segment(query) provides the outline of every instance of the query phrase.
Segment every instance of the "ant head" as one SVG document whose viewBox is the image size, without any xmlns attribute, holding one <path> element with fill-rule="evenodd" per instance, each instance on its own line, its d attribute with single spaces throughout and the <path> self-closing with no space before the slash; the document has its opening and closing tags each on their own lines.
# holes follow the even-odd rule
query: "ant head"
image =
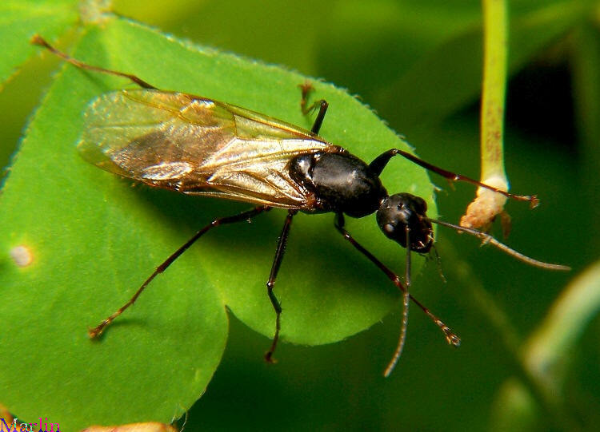
<svg viewBox="0 0 600 432">
<path fill-rule="evenodd" d="M 397 242 L 403 247 L 407 247 L 407 227 L 409 231 L 410 250 L 420 253 L 428 253 L 433 244 L 433 236 L 432 225 L 430 221 L 426 216 L 427 207 L 426 203 L 423 199 L 408 193 L 399 193 L 383 199 L 376 215 L 378 225 L 385 235 L 389 238 Z"/>
</svg>

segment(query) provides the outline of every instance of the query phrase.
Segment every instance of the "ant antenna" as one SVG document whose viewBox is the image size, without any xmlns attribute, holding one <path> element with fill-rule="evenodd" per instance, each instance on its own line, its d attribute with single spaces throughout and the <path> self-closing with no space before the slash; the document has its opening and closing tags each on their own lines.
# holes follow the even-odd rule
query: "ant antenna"
<svg viewBox="0 0 600 432">
<path fill-rule="evenodd" d="M 411 249 L 406 247 L 407 253 L 405 263 L 406 263 L 405 272 L 405 288 L 403 291 L 403 310 L 400 334 L 397 346 L 391 359 L 384 371 L 383 376 L 386 378 L 390 376 L 402 354 L 406 340 L 408 320 L 409 305 L 411 296 L 409 291 L 411 284 Z M 407 224 L 405 228 L 407 246 L 410 244 L 410 229 Z"/>
<path fill-rule="evenodd" d="M 571 270 L 570 266 L 542 262 L 527 256 L 517 251 L 502 243 L 489 234 L 475 229 L 460 226 L 439 220 L 428 218 L 425 219 L 433 223 L 451 228 L 459 232 L 463 232 L 469 234 L 482 240 L 482 245 L 489 244 L 523 262 L 533 266 L 550 270 L 565 271 Z"/>
</svg>

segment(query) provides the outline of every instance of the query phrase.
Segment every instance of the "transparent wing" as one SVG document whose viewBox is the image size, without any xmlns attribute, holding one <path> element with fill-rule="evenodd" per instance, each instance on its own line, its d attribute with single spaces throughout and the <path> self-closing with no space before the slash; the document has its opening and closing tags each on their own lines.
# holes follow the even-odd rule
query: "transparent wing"
<svg viewBox="0 0 600 432">
<path fill-rule="evenodd" d="M 289 161 L 296 155 L 321 151 L 335 151 L 339 149 L 302 129 L 252 111 L 188 94 L 140 89 L 136 90 L 123 90 L 102 95 L 91 103 L 85 114 L 85 127 L 79 146 L 82 156 L 90 162 L 107 171 L 154 186 L 191 194 L 218 196 L 223 198 L 288 208 L 303 208 L 307 203 L 306 191 L 290 178 L 287 168 Z"/>
</svg>

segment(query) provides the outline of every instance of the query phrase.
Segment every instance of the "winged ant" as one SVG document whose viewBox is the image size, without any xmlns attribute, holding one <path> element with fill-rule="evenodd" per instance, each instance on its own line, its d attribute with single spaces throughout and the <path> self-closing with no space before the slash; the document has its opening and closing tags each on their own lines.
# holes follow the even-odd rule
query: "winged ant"
<svg viewBox="0 0 600 432">
<path fill-rule="evenodd" d="M 403 316 L 398 344 L 383 375 L 389 376 L 399 359 L 405 342 L 409 301 L 415 302 L 443 332 L 449 345 L 459 346 L 461 338 L 411 294 L 411 252 L 427 254 L 434 245 L 433 224 L 442 225 L 473 236 L 528 264 L 551 270 L 569 270 L 566 266 L 541 262 L 513 250 L 485 232 L 463 227 L 428 217 L 424 199 L 408 193 L 388 194 L 379 177 L 392 157 L 401 156 L 451 181 L 468 182 L 515 200 L 529 201 L 534 208 L 538 202 L 535 196 L 516 195 L 430 164 L 403 150 L 390 149 L 368 164 L 341 147 L 328 142 L 318 135 L 329 105 L 324 99 L 307 108 L 307 97 L 311 85 L 303 85 L 301 107 L 304 114 L 318 108 L 318 114 L 310 131 L 250 110 L 214 100 L 184 93 L 160 90 L 134 75 L 86 64 L 56 49 L 38 35 L 31 42 L 45 48 L 78 68 L 126 78 L 138 85 L 140 89 L 115 91 L 100 96 L 91 102 L 86 112 L 86 125 L 78 147 L 84 158 L 105 170 L 147 185 L 193 195 L 211 196 L 251 203 L 255 208 L 236 215 L 218 218 L 198 231 L 182 246 L 157 267 L 138 289 L 131 299 L 89 332 L 91 338 L 97 338 L 108 325 L 134 303 L 152 280 L 166 269 L 203 235 L 215 227 L 249 220 L 274 208 L 286 209 L 287 213 L 267 283 L 267 293 L 276 314 L 274 338 L 264 358 L 271 363 L 279 339 L 282 308 L 273 291 L 293 219 L 300 212 L 311 214 L 333 212 L 335 229 L 356 249 L 380 269 L 403 294 Z M 345 216 L 360 218 L 374 213 L 384 235 L 407 249 L 404 280 L 357 242 L 345 228 Z M 142 131 L 134 126 L 140 118 L 152 126 Z"/>
</svg>

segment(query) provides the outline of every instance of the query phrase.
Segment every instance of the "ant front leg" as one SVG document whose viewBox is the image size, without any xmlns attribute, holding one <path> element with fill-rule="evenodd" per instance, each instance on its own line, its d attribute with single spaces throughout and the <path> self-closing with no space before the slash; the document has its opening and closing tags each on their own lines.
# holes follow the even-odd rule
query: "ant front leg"
<svg viewBox="0 0 600 432">
<path fill-rule="evenodd" d="M 536 207 L 540 203 L 536 195 L 517 195 L 480 182 L 460 174 L 455 173 L 441 168 L 431 164 L 405 151 L 398 149 L 390 149 L 376 158 L 369 166 L 379 176 L 392 157 L 399 155 L 430 171 L 434 172 L 450 181 L 462 181 L 473 184 L 480 187 L 485 188 L 515 200 L 522 201 L 529 201 L 532 208 Z"/>
<path fill-rule="evenodd" d="M 345 228 L 345 219 L 343 213 L 338 213 L 335 217 L 334 225 L 338 232 L 356 249 L 367 258 L 386 275 L 397 288 L 403 293 L 404 304 L 404 309 L 399 339 L 396 349 L 384 372 L 384 376 L 388 377 L 393 370 L 401 355 L 405 343 L 408 314 L 408 304 L 409 300 L 413 301 L 443 332 L 448 343 L 454 346 L 459 346 L 461 341 L 459 337 L 443 322 L 409 292 L 410 280 L 410 251 L 407 251 L 406 278 L 406 285 L 402 283 L 400 277 L 385 265 L 377 258 L 354 239 L 350 233 Z M 407 244 L 410 244 L 410 231 L 406 230 Z"/>
<path fill-rule="evenodd" d="M 308 102 L 308 98 L 310 94 L 314 89 L 310 82 L 306 81 L 305 83 L 299 85 L 302 92 L 302 96 L 300 104 L 303 115 L 307 115 L 318 107 L 319 107 L 319 111 L 311 129 L 311 134 L 318 135 L 321 127 L 329 105 L 327 101 L 323 99 L 315 102 L 311 105 L 307 106 Z"/>
<path fill-rule="evenodd" d="M 276 314 L 276 321 L 275 332 L 271 346 L 265 355 L 265 360 L 270 363 L 275 363 L 273 355 L 278 343 L 280 330 L 280 320 L 282 309 L 280 304 L 273 291 L 274 286 L 276 279 L 283 257 L 293 217 L 297 214 L 298 210 L 289 210 L 281 233 L 272 266 L 271 271 L 267 284 L 268 295 Z"/>
</svg>

